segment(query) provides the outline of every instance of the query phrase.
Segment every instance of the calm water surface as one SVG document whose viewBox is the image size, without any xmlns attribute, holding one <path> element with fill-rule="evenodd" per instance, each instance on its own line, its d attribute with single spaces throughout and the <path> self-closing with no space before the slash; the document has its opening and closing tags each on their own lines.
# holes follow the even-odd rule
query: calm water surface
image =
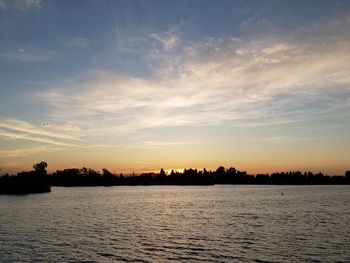
<svg viewBox="0 0 350 263">
<path fill-rule="evenodd" d="M 192 262 L 350 262 L 350 186 L 235 186 L 182 187 L 172 186 L 66 188 L 54 187 L 51 193 L 20 196 L 0 196 L 0 262 L 159 262 L 181 261 Z"/>
</svg>

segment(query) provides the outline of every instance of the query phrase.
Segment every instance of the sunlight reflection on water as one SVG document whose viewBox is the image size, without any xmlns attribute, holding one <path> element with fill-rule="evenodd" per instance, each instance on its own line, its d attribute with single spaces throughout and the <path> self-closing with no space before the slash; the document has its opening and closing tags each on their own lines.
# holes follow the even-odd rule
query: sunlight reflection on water
<svg viewBox="0 0 350 263">
<path fill-rule="evenodd" d="M 350 217 L 350 186 L 184 186 L 140 186 L 136 187 L 104 187 L 70 188 L 53 187 L 52 193 L 21 196 L 0 196 L 0 262 L 26 261 L 39 262 L 104 262 L 108 261 L 127 262 L 160 262 L 176 261 L 235 262 L 350 262 L 350 229 L 348 224 Z"/>
</svg>

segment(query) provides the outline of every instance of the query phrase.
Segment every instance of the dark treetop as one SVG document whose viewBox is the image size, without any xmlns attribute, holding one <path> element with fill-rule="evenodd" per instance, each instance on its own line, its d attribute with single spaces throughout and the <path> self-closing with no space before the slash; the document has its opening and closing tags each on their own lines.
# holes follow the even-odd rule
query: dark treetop
<svg viewBox="0 0 350 263">
<path fill-rule="evenodd" d="M 159 173 L 143 173 L 139 175 L 125 175 L 121 174 L 117 175 L 112 173 L 106 169 L 102 169 L 102 173 L 89 168 L 84 167 L 80 169 L 74 168 L 59 170 L 49 175 L 46 170 L 47 166 L 47 162 L 41 162 L 32 166 L 34 170 L 27 172 L 21 172 L 11 176 L 7 174 L 0 178 L 0 194 L 21 194 L 51 192 L 51 186 L 104 186 L 127 185 L 203 185 L 226 184 L 279 184 L 286 185 L 290 184 L 294 185 L 317 184 L 350 184 L 350 171 L 346 171 L 345 176 L 333 176 L 325 175 L 321 173 L 315 174 L 311 172 L 286 172 L 267 174 L 250 175 L 245 172 L 239 171 L 232 167 L 227 169 L 221 166 L 214 171 L 191 169 L 186 169 L 181 173 L 176 171 L 172 171 L 167 175 L 162 168 Z"/>
</svg>

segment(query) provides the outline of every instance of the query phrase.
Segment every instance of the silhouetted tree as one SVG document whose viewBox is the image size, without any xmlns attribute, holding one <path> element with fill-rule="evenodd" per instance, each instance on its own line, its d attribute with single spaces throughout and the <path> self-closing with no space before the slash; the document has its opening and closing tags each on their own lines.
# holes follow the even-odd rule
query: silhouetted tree
<svg viewBox="0 0 350 263">
<path fill-rule="evenodd" d="M 270 176 L 267 174 L 257 174 L 255 178 L 256 178 L 256 182 L 260 184 L 264 184 L 269 183 L 270 179 Z"/>
<path fill-rule="evenodd" d="M 42 162 L 33 165 L 33 168 L 37 174 L 42 175 L 46 175 L 47 173 L 46 169 L 47 167 L 47 163 L 43 161 L 40 161 Z"/>
<path fill-rule="evenodd" d="M 222 166 L 221 166 L 217 168 L 216 173 L 216 174 L 218 177 L 226 175 L 225 174 L 225 168 Z"/>
<path fill-rule="evenodd" d="M 122 185 L 202 185 L 225 184 L 350 184 L 350 171 L 346 171 L 345 176 L 330 176 L 319 173 L 306 172 L 302 173 L 298 171 L 280 172 L 269 174 L 248 175 L 245 171 L 239 171 L 232 167 L 226 169 L 222 166 L 218 167 L 215 172 L 207 171 L 204 167 L 203 171 L 191 168 L 185 169 L 182 173 L 172 170 L 168 177 L 163 168 L 157 173 L 143 173 L 139 175 L 134 174 L 123 176 L 121 173 L 119 176 L 111 173 L 108 169 L 103 168 L 101 173 L 90 168 L 84 167 L 80 169 L 76 168 L 70 168 L 62 170 L 58 170 L 50 175 L 47 175 L 47 163 L 43 161 L 34 165 L 32 171 L 20 172 L 15 176 L 11 176 L 7 175 L 0 177 L 0 194 L 21 194 L 26 193 L 49 192 L 51 186 L 99 186 Z"/>
<path fill-rule="evenodd" d="M 109 177 L 114 175 L 108 170 L 109 169 L 104 168 L 103 167 L 102 172 L 103 177 Z"/>
<path fill-rule="evenodd" d="M 233 167 L 231 167 L 227 169 L 226 172 L 227 175 L 232 176 L 236 175 L 236 169 Z"/>
<path fill-rule="evenodd" d="M 26 172 L 18 172 L 16 176 L 10 176 L 0 177 L 0 194 L 22 194 L 37 193 L 50 192 L 51 188 L 48 180 L 46 171 L 47 163 L 45 162 L 41 162 L 32 166 L 34 170 Z"/>
<path fill-rule="evenodd" d="M 161 168 L 160 172 L 160 176 L 163 177 L 167 176 L 166 175 L 166 174 L 163 168 Z"/>
</svg>

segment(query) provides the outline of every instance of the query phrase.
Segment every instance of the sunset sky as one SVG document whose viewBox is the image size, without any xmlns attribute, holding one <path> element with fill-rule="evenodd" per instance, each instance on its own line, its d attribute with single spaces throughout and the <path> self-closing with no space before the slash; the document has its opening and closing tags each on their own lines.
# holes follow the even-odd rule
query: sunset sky
<svg viewBox="0 0 350 263">
<path fill-rule="evenodd" d="M 350 168 L 350 1 L 208 1 L 200 0 L 166 1 L 102 1 L 0 0 L 0 174 L 30 169 L 33 164 L 42 160 L 47 162 L 49 171 L 71 167 L 107 168 L 114 172 L 136 172 L 188 167 L 214 169 L 220 165 L 232 166 L 250 173 L 297 170 L 342 174 Z"/>
</svg>

